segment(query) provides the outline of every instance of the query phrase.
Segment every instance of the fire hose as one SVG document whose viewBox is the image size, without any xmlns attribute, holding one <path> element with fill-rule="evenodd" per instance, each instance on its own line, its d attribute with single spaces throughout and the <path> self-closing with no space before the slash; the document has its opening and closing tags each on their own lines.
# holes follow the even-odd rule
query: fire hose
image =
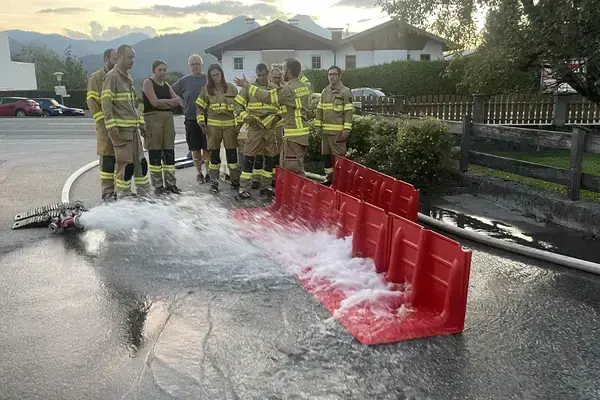
<svg viewBox="0 0 600 400">
<path fill-rule="evenodd" d="M 76 201 L 72 203 L 55 203 L 40 207 L 28 210 L 15 216 L 12 230 L 27 228 L 40 227 L 47 227 L 52 234 L 60 233 L 72 230 L 83 230 L 83 226 L 80 221 L 81 215 L 87 210 L 82 202 Z"/>
</svg>

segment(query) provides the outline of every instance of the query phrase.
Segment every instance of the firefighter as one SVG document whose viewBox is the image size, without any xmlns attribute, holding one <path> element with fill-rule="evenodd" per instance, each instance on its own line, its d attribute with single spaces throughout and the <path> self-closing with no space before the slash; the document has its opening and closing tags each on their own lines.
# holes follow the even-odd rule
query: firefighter
<svg viewBox="0 0 600 400">
<path fill-rule="evenodd" d="M 114 68 L 105 76 L 101 97 L 106 126 L 110 139 L 115 151 L 116 163 L 116 186 L 117 198 L 124 198 L 131 195 L 131 179 L 134 178 L 137 194 L 141 196 L 146 196 L 150 194 L 150 190 L 147 161 L 144 156 L 140 135 L 146 136 L 146 131 L 143 116 L 138 113 L 138 103 L 132 79 L 128 71 L 133 66 L 135 58 L 135 51 L 130 45 L 122 45 L 117 49 L 118 61 Z"/>
<path fill-rule="evenodd" d="M 151 183 L 157 195 L 172 193 L 181 195 L 181 190 L 176 186 L 175 169 L 175 153 L 174 149 L 175 133 L 173 114 L 172 110 L 182 104 L 170 85 L 165 80 L 167 65 L 163 60 L 155 60 L 152 65 L 152 77 L 143 81 L 144 118 L 147 133 L 143 140 L 149 155 L 149 164 Z"/>
<path fill-rule="evenodd" d="M 303 176 L 305 174 L 304 159 L 308 143 L 308 137 L 309 133 L 307 113 L 310 99 L 310 90 L 307 84 L 300 81 L 298 77 L 301 71 L 301 62 L 295 58 L 287 58 L 284 63 L 284 79 L 288 84 L 269 90 L 264 90 L 250 84 L 245 77 L 241 78 L 233 78 L 236 85 L 248 89 L 249 94 L 262 102 L 282 107 L 281 115 L 284 116 L 282 156 L 281 160 L 284 168 Z"/>
<path fill-rule="evenodd" d="M 210 159 L 208 167 L 211 184 L 211 193 L 216 194 L 219 190 L 219 176 L 221 160 L 220 153 L 222 141 L 225 148 L 227 163 L 230 173 L 231 187 L 237 190 L 239 186 L 240 173 L 237 162 L 237 150 L 238 144 L 236 132 L 236 109 L 235 98 L 238 93 L 236 86 L 226 81 L 224 73 L 220 65 L 213 64 L 208 67 L 208 80 L 207 85 L 203 87 L 196 101 L 198 125 L 207 130 L 208 149 L 210 154 Z"/>
<path fill-rule="evenodd" d="M 309 89 L 311 94 L 313 93 L 312 89 L 312 85 L 308 78 L 301 72 L 299 76 L 298 75 L 299 80 L 307 85 Z"/>
<path fill-rule="evenodd" d="M 86 101 L 89 109 L 96 123 L 97 141 L 97 155 L 100 157 L 99 162 L 101 185 L 101 196 L 104 201 L 108 201 L 116 199 L 114 179 L 115 161 L 115 155 L 113 146 L 108 136 L 108 132 L 105 125 L 105 118 L 102 109 L 101 98 L 102 86 L 104 78 L 109 71 L 112 70 L 117 62 L 117 51 L 114 49 L 107 49 L 104 53 L 104 67 L 93 73 L 88 80 Z"/>
<path fill-rule="evenodd" d="M 275 158 L 275 166 L 279 166 L 280 162 L 280 155 L 282 150 L 283 134 L 283 121 L 284 123 L 282 108 L 279 108 L 281 118 L 279 118 L 275 126 L 276 130 L 276 136 L 277 154 Z M 279 68 L 273 68 L 271 72 L 271 82 L 278 87 L 283 84 L 283 74 Z M 275 183 L 275 180 L 273 180 L 273 188 Z"/>
<path fill-rule="evenodd" d="M 271 185 L 273 180 L 273 169 L 277 152 L 275 130 L 275 125 L 278 119 L 278 106 L 262 102 L 255 96 L 250 94 L 248 89 L 244 88 L 235 99 L 241 110 L 238 123 L 246 123 L 248 128 L 247 138 L 244 148 L 244 165 L 240 180 L 240 190 L 235 199 L 247 199 L 251 197 L 250 190 L 253 185 L 253 180 L 257 181 L 262 194 L 272 195 Z M 278 88 L 273 83 L 269 82 L 268 77 L 269 72 L 267 66 L 263 63 L 259 63 L 256 68 L 256 79 L 253 84 L 257 87 L 267 91 Z"/>
<path fill-rule="evenodd" d="M 333 172 L 333 155 L 345 156 L 347 149 L 347 141 L 352 125 L 353 114 L 352 93 L 341 81 L 341 69 L 336 66 L 331 66 L 328 71 L 328 79 L 330 84 L 322 90 L 320 101 L 317 106 L 316 117 L 314 123 L 317 135 L 321 137 L 322 141 L 322 155 L 326 177 L 325 184 L 330 185 L 332 180 Z"/>
</svg>

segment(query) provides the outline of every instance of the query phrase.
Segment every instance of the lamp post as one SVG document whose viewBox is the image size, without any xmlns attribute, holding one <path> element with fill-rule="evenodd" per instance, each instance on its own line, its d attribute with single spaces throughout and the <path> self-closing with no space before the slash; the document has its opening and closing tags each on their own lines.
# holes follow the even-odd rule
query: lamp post
<svg viewBox="0 0 600 400">
<path fill-rule="evenodd" d="M 60 87 L 60 85 L 62 80 L 62 76 L 65 74 L 61 72 L 56 72 L 52 74 L 57 78 L 57 80 Z M 64 92 L 61 89 L 61 104 L 64 105 L 64 98 L 62 93 Z"/>
</svg>

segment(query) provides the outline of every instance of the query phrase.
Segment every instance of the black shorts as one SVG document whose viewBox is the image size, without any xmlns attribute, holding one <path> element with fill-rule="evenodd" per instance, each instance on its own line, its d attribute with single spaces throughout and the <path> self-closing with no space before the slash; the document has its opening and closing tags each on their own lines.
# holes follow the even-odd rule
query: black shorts
<svg viewBox="0 0 600 400">
<path fill-rule="evenodd" d="M 188 145 L 188 148 L 190 151 L 207 150 L 207 144 L 206 135 L 198 124 L 196 120 L 185 120 L 186 141 Z"/>
</svg>

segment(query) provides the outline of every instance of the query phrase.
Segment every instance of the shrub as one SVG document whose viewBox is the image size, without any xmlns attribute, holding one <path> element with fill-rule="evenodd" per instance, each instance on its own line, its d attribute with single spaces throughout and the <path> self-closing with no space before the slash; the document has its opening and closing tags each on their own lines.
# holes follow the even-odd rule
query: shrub
<svg viewBox="0 0 600 400">
<path fill-rule="evenodd" d="M 427 191 L 431 191 L 435 188 L 443 185 L 450 176 L 452 169 L 452 160 L 451 156 L 454 139 L 446 124 L 439 120 L 431 118 L 424 119 L 400 119 L 396 121 L 396 132 L 394 136 L 393 130 L 385 129 L 383 125 L 379 124 L 379 131 L 376 129 L 371 150 L 365 157 L 364 162 L 368 166 L 407 182 Z"/>
</svg>

